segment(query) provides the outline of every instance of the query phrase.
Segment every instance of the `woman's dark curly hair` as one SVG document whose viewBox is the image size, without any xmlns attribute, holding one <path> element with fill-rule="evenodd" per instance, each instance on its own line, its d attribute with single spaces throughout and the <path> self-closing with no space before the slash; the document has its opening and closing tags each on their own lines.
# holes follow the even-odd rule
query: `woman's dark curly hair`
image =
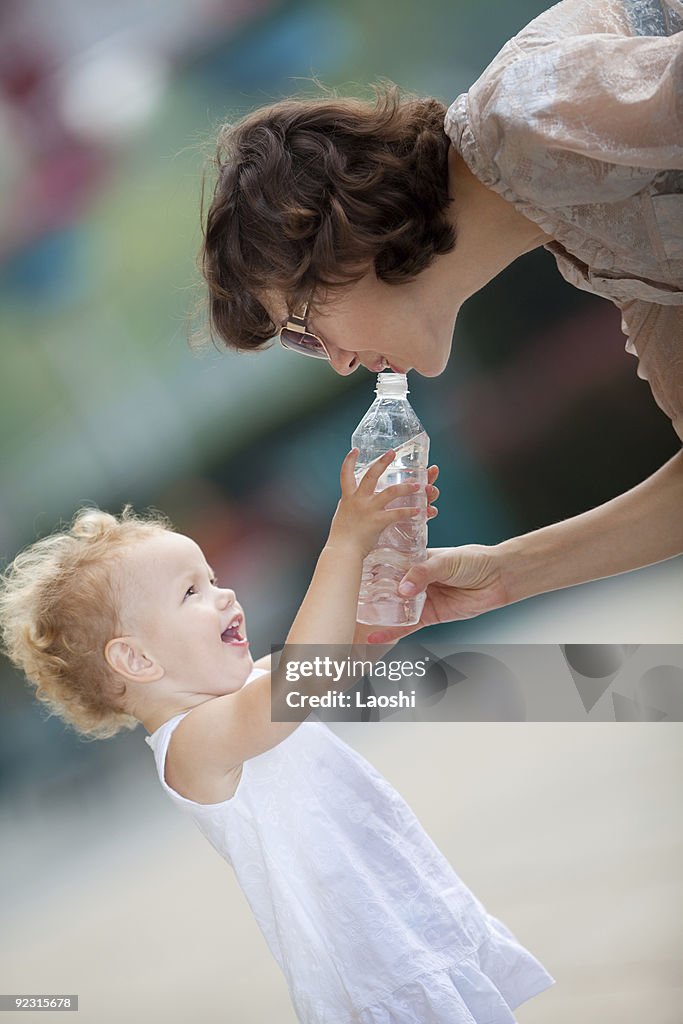
<svg viewBox="0 0 683 1024">
<path fill-rule="evenodd" d="M 236 349 L 255 349 L 271 338 L 278 330 L 258 297 L 266 292 L 283 295 L 290 312 L 295 312 L 316 288 L 316 299 L 329 289 L 357 281 L 373 266 L 378 278 L 390 284 L 412 280 L 438 256 L 454 249 L 456 233 L 444 216 L 448 202 L 448 153 L 450 142 L 443 126 L 446 107 L 438 100 L 403 96 L 395 85 L 375 87 L 375 101 L 345 98 L 289 99 L 259 109 L 219 131 L 215 161 L 217 180 L 207 215 L 199 266 L 209 288 L 208 318 L 211 335 Z"/>
</svg>

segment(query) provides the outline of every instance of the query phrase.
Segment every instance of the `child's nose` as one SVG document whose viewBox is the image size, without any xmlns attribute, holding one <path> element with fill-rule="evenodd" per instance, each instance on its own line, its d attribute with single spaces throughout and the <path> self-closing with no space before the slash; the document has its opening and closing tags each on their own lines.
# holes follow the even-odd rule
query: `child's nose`
<svg viewBox="0 0 683 1024">
<path fill-rule="evenodd" d="M 226 607 L 235 602 L 236 600 L 236 594 L 232 589 L 221 588 L 219 594 L 219 603 L 221 607 Z"/>
</svg>

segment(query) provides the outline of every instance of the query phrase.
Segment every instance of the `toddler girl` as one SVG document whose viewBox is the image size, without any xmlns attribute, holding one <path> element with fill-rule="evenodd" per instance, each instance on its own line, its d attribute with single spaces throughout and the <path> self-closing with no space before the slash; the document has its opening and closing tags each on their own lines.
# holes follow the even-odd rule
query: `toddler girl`
<svg viewBox="0 0 683 1024">
<path fill-rule="evenodd" d="M 409 808 L 383 777 L 313 714 L 304 722 L 271 722 L 269 657 L 252 662 L 244 613 L 232 590 L 219 586 L 199 547 L 160 517 L 139 518 L 127 510 L 118 518 L 96 510 L 81 510 L 67 531 L 46 537 L 16 557 L 3 579 L 0 607 L 5 649 L 37 689 L 37 696 L 83 734 L 102 738 L 143 723 L 164 790 L 232 865 L 271 950 L 286 976 L 296 1013 L 303 1024 L 511 1024 L 515 1007 L 550 986 L 554 980 L 503 924 L 487 912 L 427 836 Z M 392 502 L 415 493 L 419 484 L 400 484 L 375 493 L 377 481 L 395 455 L 391 451 L 371 465 L 357 485 L 353 473 L 358 450 L 351 451 L 341 467 L 341 499 L 307 593 L 286 640 L 288 644 L 346 644 L 363 642 L 370 628 L 355 625 L 362 561 L 386 526 L 420 512 L 414 507 L 386 508 Z"/>
</svg>

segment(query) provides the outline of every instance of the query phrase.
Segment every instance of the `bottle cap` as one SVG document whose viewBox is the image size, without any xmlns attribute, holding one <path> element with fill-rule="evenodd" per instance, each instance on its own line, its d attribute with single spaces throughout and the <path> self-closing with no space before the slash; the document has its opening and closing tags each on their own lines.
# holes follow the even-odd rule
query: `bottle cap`
<svg viewBox="0 0 683 1024">
<path fill-rule="evenodd" d="M 377 377 L 376 394 L 380 397 L 391 397 L 404 398 L 408 395 L 407 375 L 393 372 L 381 372 Z"/>
</svg>

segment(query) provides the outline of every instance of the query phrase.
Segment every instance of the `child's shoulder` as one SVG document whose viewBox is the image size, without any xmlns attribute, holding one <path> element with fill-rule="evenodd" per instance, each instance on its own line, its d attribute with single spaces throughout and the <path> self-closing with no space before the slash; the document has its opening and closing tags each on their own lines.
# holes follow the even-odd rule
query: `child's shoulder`
<svg viewBox="0 0 683 1024">
<path fill-rule="evenodd" d="M 271 675 L 262 663 L 258 664 L 245 685 L 236 692 L 212 698 L 192 709 L 177 725 L 170 740 L 167 752 L 166 782 L 181 795 L 198 803 L 220 802 L 234 795 L 240 780 L 244 762 L 274 748 L 301 725 L 301 719 L 281 722 L 272 720 L 271 695 Z"/>
<path fill-rule="evenodd" d="M 197 803 L 215 803 L 230 799 L 236 792 L 242 773 L 242 763 L 227 768 L 213 756 L 214 744 L 208 741 L 213 731 L 220 728 L 221 708 L 217 706 L 218 698 L 202 705 L 185 715 L 175 728 L 168 745 L 164 770 L 165 781 L 177 794 Z"/>
</svg>

